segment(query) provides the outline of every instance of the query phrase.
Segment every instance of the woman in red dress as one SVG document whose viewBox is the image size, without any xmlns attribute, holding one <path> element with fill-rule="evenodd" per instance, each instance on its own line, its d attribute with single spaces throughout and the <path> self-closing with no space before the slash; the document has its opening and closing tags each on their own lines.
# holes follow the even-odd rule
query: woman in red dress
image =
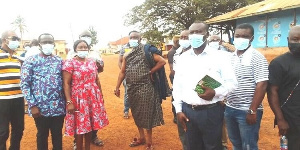
<svg viewBox="0 0 300 150">
<path fill-rule="evenodd" d="M 92 59 L 87 57 L 90 49 L 86 41 L 82 40 L 77 40 L 74 44 L 73 48 L 77 55 L 73 58 L 65 61 L 63 68 L 64 92 L 66 97 L 67 103 L 67 112 L 65 126 L 66 131 L 65 132 L 66 135 L 71 136 L 75 135 L 76 141 L 76 146 L 78 150 L 81 150 L 83 146 L 83 136 L 85 139 L 85 149 L 90 149 L 91 137 L 91 131 L 100 129 L 109 124 L 104 106 L 104 104 L 99 77 L 98 78 L 97 67 L 96 62 Z"/>
</svg>

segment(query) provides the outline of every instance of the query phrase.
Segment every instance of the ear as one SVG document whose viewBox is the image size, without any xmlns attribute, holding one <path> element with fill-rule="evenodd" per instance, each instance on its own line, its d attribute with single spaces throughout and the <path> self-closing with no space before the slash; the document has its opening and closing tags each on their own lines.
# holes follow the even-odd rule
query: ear
<svg viewBox="0 0 300 150">
<path fill-rule="evenodd" d="M 253 35 L 250 40 L 251 43 L 254 39 L 254 35 Z"/>
</svg>

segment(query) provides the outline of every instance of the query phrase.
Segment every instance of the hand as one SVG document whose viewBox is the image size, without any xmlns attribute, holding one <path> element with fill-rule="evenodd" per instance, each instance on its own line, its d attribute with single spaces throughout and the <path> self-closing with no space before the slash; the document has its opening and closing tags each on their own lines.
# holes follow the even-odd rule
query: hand
<svg viewBox="0 0 300 150">
<path fill-rule="evenodd" d="M 250 125 L 252 125 L 256 123 L 256 114 L 247 114 L 246 118 L 246 122 Z"/>
<path fill-rule="evenodd" d="M 180 122 L 183 128 L 185 132 L 186 130 L 186 122 L 190 121 L 189 120 L 185 115 L 183 112 L 179 112 L 178 114 L 177 112 L 177 119 L 179 122 L 179 124 Z"/>
<path fill-rule="evenodd" d="M 205 100 L 210 101 L 212 100 L 215 95 L 215 91 L 212 89 L 208 87 L 201 85 L 203 89 L 205 92 L 202 94 L 198 94 L 199 97 Z"/>
<path fill-rule="evenodd" d="M 152 82 L 155 82 L 153 78 L 153 72 L 149 71 L 150 79 Z"/>
<path fill-rule="evenodd" d="M 67 113 L 72 114 L 74 114 L 75 110 L 75 107 L 73 103 L 69 103 L 67 106 Z"/>
<path fill-rule="evenodd" d="M 284 120 L 278 120 L 277 123 L 279 130 L 279 135 L 286 135 L 287 133 L 288 128 L 289 130 L 289 126 L 286 120 L 282 119 Z"/>
<path fill-rule="evenodd" d="M 114 91 L 114 94 L 118 97 L 120 97 L 120 91 L 117 87 Z"/>
<path fill-rule="evenodd" d="M 33 118 L 37 118 L 41 116 L 39 109 L 37 106 L 34 106 L 30 108 L 31 112 Z"/>
</svg>

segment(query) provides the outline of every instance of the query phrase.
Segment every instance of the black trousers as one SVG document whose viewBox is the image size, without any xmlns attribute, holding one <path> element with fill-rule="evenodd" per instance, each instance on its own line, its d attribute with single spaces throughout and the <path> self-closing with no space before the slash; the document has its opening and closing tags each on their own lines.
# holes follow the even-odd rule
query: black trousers
<svg viewBox="0 0 300 150">
<path fill-rule="evenodd" d="M 174 106 L 171 102 L 172 106 L 172 112 L 175 119 L 176 116 L 176 111 Z M 169 78 L 171 82 L 171 84 L 173 84 L 174 76 L 170 75 L 169 74 Z M 172 103 L 174 100 L 173 95 L 171 101 Z"/>
<path fill-rule="evenodd" d="M 0 150 L 6 150 L 6 142 L 9 136 L 10 131 L 9 130 L 9 123 L 11 126 L 11 133 L 10 146 L 9 150 L 20 150 L 20 142 L 22 138 L 23 134 L 24 126 L 24 98 L 22 97 L 20 98 L 4 100 L 0 100 Z"/>
<path fill-rule="evenodd" d="M 52 140 L 53 150 L 62 150 L 62 131 L 64 120 L 64 115 L 60 116 L 50 117 L 46 117 L 42 116 L 34 119 L 37 129 L 37 149 L 40 150 L 48 150 L 48 142 L 49 130 L 50 130 L 52 138 Z"/>
</svg>

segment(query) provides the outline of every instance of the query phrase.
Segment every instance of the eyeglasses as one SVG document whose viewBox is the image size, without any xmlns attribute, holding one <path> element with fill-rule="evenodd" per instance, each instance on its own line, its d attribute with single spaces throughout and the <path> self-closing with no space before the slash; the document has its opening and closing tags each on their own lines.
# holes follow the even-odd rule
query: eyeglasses
<svg viewBox="0 0 300 150">
<path fill-rule="evenodd" d="M 9 39 L 13 41 L 20 41 L 20 38 L 16 36 L 11 36 L 13 37 L 8 37 L 5 39 Z"/>
</svg>

